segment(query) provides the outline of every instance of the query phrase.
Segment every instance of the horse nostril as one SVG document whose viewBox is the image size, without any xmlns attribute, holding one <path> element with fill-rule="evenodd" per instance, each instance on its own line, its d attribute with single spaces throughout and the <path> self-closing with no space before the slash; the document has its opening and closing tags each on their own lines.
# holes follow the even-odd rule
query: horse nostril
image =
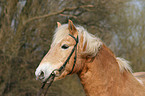
<svg viewBox="0 0 145 96">
<path fill-rule="evenodd" d="M 40 81 L 41 80 L 44 79 L 44 72 L 42 70 L 39 76 Z"/>
</svg>

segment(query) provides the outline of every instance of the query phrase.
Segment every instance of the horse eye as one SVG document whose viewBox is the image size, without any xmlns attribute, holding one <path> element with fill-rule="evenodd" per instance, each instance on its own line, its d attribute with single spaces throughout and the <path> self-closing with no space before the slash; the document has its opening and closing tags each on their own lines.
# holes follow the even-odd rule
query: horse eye
<svg viewBox="0 0 145 96">
<path fill-rule="evenodd" d="M 70 47 L 69 46 L 65 44 L 61 46 L 62 49 L 66 49 Z"/>
</svg>

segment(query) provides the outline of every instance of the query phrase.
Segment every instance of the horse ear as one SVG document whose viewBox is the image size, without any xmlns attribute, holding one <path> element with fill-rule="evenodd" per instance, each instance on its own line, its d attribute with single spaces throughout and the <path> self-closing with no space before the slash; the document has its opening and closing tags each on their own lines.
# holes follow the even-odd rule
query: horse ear
<svg viewBox="0 0 145 96">
<path fill-rule="evenodd" d="M 61 25 L 61 23 L 59 22 L 57 22 L 57 27 L 60 27 Z"/>
<path fill-rule="evenodd" d="M 69 20 L 68 27 L 70 34 L 73 35 L 76 33 L 77 33 L 77 29 L 76 28 L 71 20 Z"/>
</svg>

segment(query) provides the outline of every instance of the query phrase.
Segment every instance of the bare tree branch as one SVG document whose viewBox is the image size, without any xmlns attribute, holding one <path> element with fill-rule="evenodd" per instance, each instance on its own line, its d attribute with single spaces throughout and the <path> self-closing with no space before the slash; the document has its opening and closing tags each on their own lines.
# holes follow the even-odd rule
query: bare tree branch
<svg viewBox="0 0 145 96">
<path fill-rule="evenodd" d="M 23 24 L 24 25 L 32 21 L 39 19 L 45 18 L 56 15 L 63 13 L 65 11 L 70 11 L 80 8 L 93 8 L 95 6 L 91 5 L 83 5 L 81 6 L 74 7 L 68 8 L 63 8 L 62 10 L 55 12 L 47 14 L 40 16 L 33 17 L 25 21 Z"/>
<path fill-rule="evenodd" d="M 58 14 L 61 16 L 67 17 L 71 17 L 77 19 L 77 16 L 65 14 Z"/>
</svg>

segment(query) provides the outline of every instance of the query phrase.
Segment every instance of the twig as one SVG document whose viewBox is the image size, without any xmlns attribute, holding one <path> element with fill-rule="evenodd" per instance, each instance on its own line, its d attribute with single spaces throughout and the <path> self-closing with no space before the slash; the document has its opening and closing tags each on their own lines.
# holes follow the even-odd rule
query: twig
<svg viewBox="0 0 145 96">
<path fill-rule="evenodd" d="M 73 17 L 73 18 L 77 19 L 77 16 L 65 14 L 58 14 L 61 16 L 69 17 Z"/>
<path fill-rule="evenodd" d="M 62 10 L 55 12 L 54 12 L 40 16 L 33 17 L 27 20 L 22 24 L 25 25 L 30 22 L 34 20 L 45 18 L 56 15 L 63 13 L 65 11 L 70 11 L 80 8 L 93 8 L 95 6 L 91 5 L 83 5 L 81 6 L 68 8 L 63 8 Z"/>
</svg>

